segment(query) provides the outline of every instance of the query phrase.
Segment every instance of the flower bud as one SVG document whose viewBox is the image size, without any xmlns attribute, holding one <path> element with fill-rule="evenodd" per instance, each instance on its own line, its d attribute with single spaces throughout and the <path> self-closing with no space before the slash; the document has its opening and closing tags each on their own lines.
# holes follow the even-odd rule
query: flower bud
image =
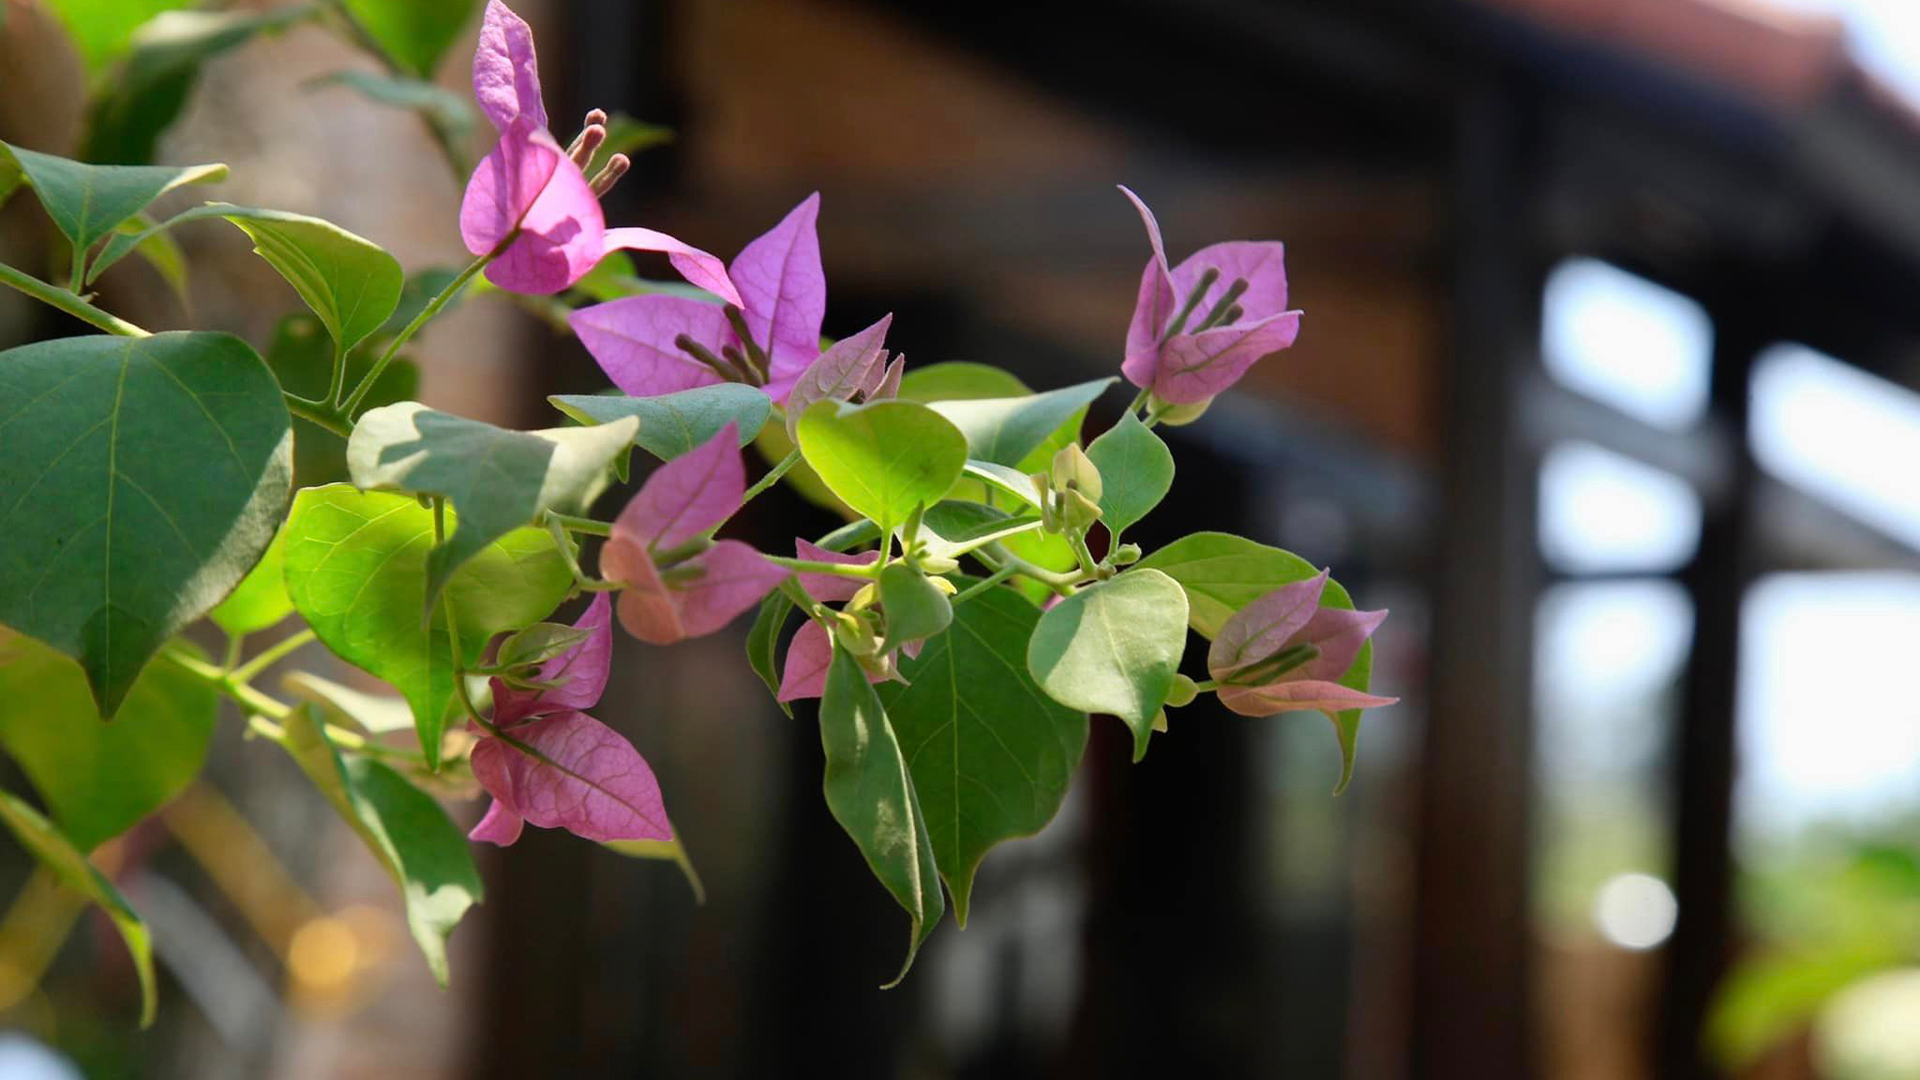
<svg viewBox="0 0 1920 1080">
<path fill-rule="evenodd" d="M 1059 517 L 1064 527 L 1076 530 L 1085 530 L 1101 517 L 1101 508 L 1078 489 L 1069 489 L 1060 498 Z"/>
<path fill-rule="evenodd" d="M 847 605 L 850 611 L 863 611 L 872 606 L 878 599 L 877 585 L 870 582 L 862 587 L 856 592 Z"/>
<path fill-rule="evenodd" d="M 957 592 L 956 587 L 944 577 L 929 575 L 927 579 L 935 588 L 948 596 L 954 596 Z"/>
<path fill-rule="evenodd" d="M 840 645 L 856 658 L 873 657 L 879 653 L 879 638 L 869 620 L 851 612 L 843 611 L 835 614 L 834 634 Z"/>
<path fill-rule="evenodd" d="M 1192 703 L 1197 696 L 1197 684 L 1190 678 L 1182 674 L 1176 674 L 1174 679 L 1173 686 L 1165 703 L 1169 707 L 1183 707 Z"/>
<path fill-rule="evenodd" d="M 1198 403 L 1179 405 L 1166 403 L 1154 395 L 1150 400 L 1148 411 L 1149 415 L 1157 417 L 1159 423 L 1171 426 L 1182 426 L 1198 420 L 1208 409 L 1213 401 L 1211 397 Z"/>
<path fill-rule="evenodd" d="M 917 563 L 921 570 L 932 577 L 952 572 L 958 569 L 960 565 L 958 561 L 949 557 L 926 554 L 921 554 L 917 559 Z"/>
<path fill-rule="evenodd" d="M 1111 562 L 1117 566 L 1127 566 L 1139 561 L 1142 556 L 1142 550 L 1137 544 L 1129 543 L 1123 543 L 1114 550 L 1111 556 Z"/>
<path fill-rule="evenodd" d="M 1083 494 L 1090 500 L 1097 501 L 1102 493 L 1102 481 L 1098 470 L 1077 443 L 1062 448 L 1054 456 L 1051 472 L 1051 485 L 1053 490 L 1064 495 L 1070 491 L 1077 491 Z"/>
</svg>

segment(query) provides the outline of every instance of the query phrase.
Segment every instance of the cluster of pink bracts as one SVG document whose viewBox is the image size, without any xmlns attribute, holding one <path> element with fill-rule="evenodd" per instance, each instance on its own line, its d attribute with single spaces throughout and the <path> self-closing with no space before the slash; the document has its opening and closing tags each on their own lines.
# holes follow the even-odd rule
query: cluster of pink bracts
<svg viewBox="0 0 1920 1080">
<path fill-rule="evenodd" d="M 760 388 L 793 420 L 813 401 L 886 399 L 898 390 L 904 361 L 884 349 L 890 318 L 821 350 L 826 291 L 817 236 L 818 194 L 810 196 L 728 263 L 663 233 L 643 228 L 606 228 L 599 199 L 628 165 L 620 154 L 595 178 L 582 171 L 606 133 L 596 112 L 571 147 L 562 147 L 548 129 L 531 29 L 499 0 L 490 0 L 472 67 L 475 98 L 501 135 L 468 183 L 461 210 L 462 239 L 475 255 L 494 255 L 484 273 L 496 287 L 544 295 L 570 288 L 617 248 L 665 253 L 679 274 L 721 301 L 647 294 L 579 308 L 571 326 L 617 387 L 632 396 L 654 396 L 732 380 Z M 625 739 L 582 711 L 596 704 L 607 680 L 614 607 L 601 592 L 576 626 L 588 636 L 538 673 L 547 690 L 521 691 L 495 679 L 492 725 L 472 752 L 473 772 L 495 801 L 471 837 L 509 845 L 528 821 L 598 840 L 673 838 L 673 831 L 651 768 Z M 788 574 L 742 541 L 707 538 L 740 507 L 746 486 L 739 431 L 731 424 L 711 441 L 657 469 L 615 520 L 601 559 L 603 577 L 622 586 L 617 619 L 636 638 L 659 645 L 713 632 L 758 603 Z M 1142 216 L 1152 247 L 1127 335 L 1122 372 L 1170 423 L 1193 416 L 1262 357 L 1292 345 L 1301 314 L 1288 308 L 1283 246 L 1277 242 L 1217 242 L 1170 268 L 1155 217 L 1137 196 L 1123 188 Z M 1318 608 L 1324 575 L 1258 599 L 1229 622 L 1208 657 L 1227 707 L 1251 715 L 1298 708 L 1351 708 L 1388 702 L 1333 683 L 1384 615 Z M 780 699 L 819 696 L 832 649 L 824 631 L 808 622 L 788 648 Z M 801 573 L 801 585 L 822 602 L 846 598 L 847 578 Z M 803 559 L 856 562 L 876 556 L 839 556 L 796 541 Z"/>
</svg>

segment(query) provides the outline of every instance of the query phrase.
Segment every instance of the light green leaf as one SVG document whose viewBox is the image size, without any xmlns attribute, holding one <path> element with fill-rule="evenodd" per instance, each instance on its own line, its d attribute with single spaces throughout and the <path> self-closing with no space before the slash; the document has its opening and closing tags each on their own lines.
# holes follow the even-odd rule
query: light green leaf
<svg viewBox="0 0 1920 1080">
<path fill-rule="evenodd" d="M 287 750 L 327 800 L 379 859 L 400 886 L 412 935 L 441 987 L 449 982 L 445 943 L 467 908 L 481 901 L 484 890 L 465 838 L 436 802 L 389 767 L 364 756 L 344 760 L 326 737 L 313 705 L 294 709 L 285 724 Z"/>
<path fill-rule="evenodd" d="M 415 75 L 431 78 L 441 57 L 458 37 L 479 5 L 478 0 L 408 0 L 398 3 L 388 0 L 343 0 L 343 6 L 360 28 L 390 57 Z"/>
<path fill-rule="evenodd" d="M 296 697 L 321 709 L 328 721 L 350 728 L 358 728 L 371 734 L 410 730 L 414 727 L 413 715 L 406 700 L 396 695 L 366 693 L 307 672 L 295 670 L 282 677 L 282 686 Z"/>
<path fill-rule="evenodd" d="M 156 227 L 156 223 L 144 213 L 139 213 L 121 223 L 102 246 L 86 276 L 88 284 L 96 279 L 101 271 L 130 253 L 138 255 L 154 269 L 184 306 L 190 302 L 187 265 L 184 251 L 173 237 Z"/>
<path fill-rule="evenodd" d="M 1014 467 L 1077 415 L 1083 415 L 1087 406 L 1118 379 L 1108 377 L 1040 394 L 999 398 L 933 402 L 928 406 L 954 423 L 965 436 L 972 459 Z"/>
<path fill-rule="evenodd" d="M 321 219 L 288 212 L 242 207 L 224 203 L 211 203 L 185 211 L 152 228 L 138 239 L 193 221 L 224 217 L 254 240 L 254 250 L 289 282 L 343 350 L 349 349 L 384 326 L 400 299 L 405 277 L 397 260 L 377 244 Z M 90 281 L 120 256 L 110 244 L 88 273 Z"/>
<path fill-rule="evenodd" d="M 776 653 L 781 633 L 795 606 L 783 591 L 776 589 L 764 598 L 747 636 L 746 648 L 750 667 L 775 697 L 777 704 L 790 718 L 793 714 L 789 703 L 777 701 L 782 678 Z"/>
<path fill-rule="evenodd" d="M 1171 693 L 1185 643 L 1188 602 L 1178 583 L 1159 571 L 1135 569 L 1107 581 L 1081 589 L 1043 614 L 1027 648 L 1027 665 L 1038 686 L 1057 702 L 1079 711 L 1115 714 L 1134 731 L 1136 761 L 1144 756 L 1154 720 Z"/>
<path fill-rule="evenodd" d="M 284 582 L 284 532 L 277 532 L 253 568 L 227 598 L 210 613 L 210 618 L 230 635 L 250 634 L 270 628 L 293 612 L 293 604 L 287 594 Z"/>
<path fill-rule="evenodd" d="M 603 846 L 620 854 L 633 858 L 673 862 L 678 866 L 692 891 L 697 905 L 706 903 L 706 891 L 701 878 L 693 864 L 676 830 L 675 838 L 668 840 L 620 840 L 603 842 Z"/>
<path fill-rule="evenodd" d="M 953 500 L 945 500 L 929 509 L 923 519 L 919 539 L 933 556 L 957 559 L 962 555 L 989 544 L 1033 531 L 1039 527 L 1041 519 L 1033 514 L 1010 516 L 1005 512 L 977 503 Z"/>
<path fill-rule="evenodd" d="M 757 437 L 769 416 L 773 403 L 762 390 L 736 383 L 725 383 L 646 398 L 606 395 L 558 395 L 548 399 L 557 409 L 584 425 L 605 424 L 632 417 L 639 421 L 632 442 L 665 462 L 708 442 L 729 422 L 738 424 L 743 449 Z"/>
<path fill-rule="evenodd" d="M 78 49 L 90 75 L 95 74 L 127 48 L 136 30 L 161 12 L 188 6 L 193 0 L 42 0 L 45 5 L 64 23 Z"/>
<path fill-rule="evenodd" d="M 131 688 L 117 721 L 100 721 L 81 669 L 70 659 L 30 639 L 0 629 L 0 743 L 21 766 L 71 843 L 86 851 L 125 831 L 172 799 L 198 774 L 206 755 L 219 704 L 219 695 L 202 680 L 167 661 L 150 665 Z M 182 641 L 173 647 L 193 650 Z"/>
<path fill-rule="evenodd" d="M 1190 626 L 1210 641 L 1229 617 L 1248 603 L 1282 585 L 1312 577 L 1319 571 L 1305 560 L 1289 552 L 1222 532 L 1193 533 L 1151 553 L 1125 576 L 1146 568 L 1160 570 L 1179 583 L 1188 598 Z M 1357 735 L 1363 709 L 1341 711 L 1335 723 L 1343 757 L 1341 789 L 1351 777 L 1357 746 Z M 1374 644 L 1365 642 L 1348 672 L 1337 681 L 1343 686 L 1362 691 L 1369 690 Z M 1354 605 L 1345 587 L 1330 579 L 1322 593 L 1321 606 L 1352 610 Z"/>
<path fill-rule="evenodd" d="M 1030 479 L 1030 475 L 1010 467 L 989 462 L 970 460 L 964 464 L 964 475 L 981 482 L 989 489 L 1014 500 L 1025 507 L 1036 511 L 1041 507 L 1038 494 Z"/>
<path fill-rule="evenodd" d="M 166 11 L 139 26 L 130 39 L 131 49 L 121 67 L 102 83 L 89 120 L 84 156 L 90 161 L 132 163 L 151 162 L 160 135 L 182 113 L 204 61 L 247 42 L 259 33 L 275 31 L 317 15 L 319 3 L 282 5 L 265 11 Z"/>
<path fill-rule="evenodd" d="M 898 395 L 900 399 L 922 403 L 1016 397 L 1030 394 L 1031 390 L 1018 378 L 1002 369 L 981 363 L 965 361 L 947 361 L 915 368 L 904 373 Z"/>
<path fill-rule="evenodd" d="M 640 424 L 632 418 L 592 427 L 573 427 L 524 432 L 509 430 L 426 408 L 417 402 L 403 402 L 370 411 L 360 418 L 348 443 L 347 457 L 354 484 L 364 489 L 380 489 L 446 496 L 460 513 L 461 525 L 434 554 L 425 601 L 431 603 L 450 574 L 511 529 L 531 523 L 545 511 L 582 514 L 605 487 L 612 462 L 625 452 Z"/>
<path fill-rule="evenodd" d="M 953 620 L 954 612 L 947 595 L 918 570 L 902 562 L 894 562 L 884 567 L 878 579 L 878 589 L 886 617 L 886 639 L 883 644 L 883 653 L 908 642 L 929 638 L 944 632 Z"/>
<path fill-rule="evenodd" d="M 1086 453 L 1102 476 L 1102 492 L 1098 504 L 1102 511 L 1102 521 L 1117 544 L 1121 534 L 1157 506 L 1171 488 L 1175 472 L 1174 459 L 1163 441 L 1130 411 L 1113 427 L 1094 440 Z"/>
<path fill-rule="evenodd" d="M 344 70 L 309 81 L 308 86 L 343 85 L 379 104 L 415 112 L 438 133 L 445 142 L 458 146 L 467 143 L 476 123 L 476 113 L 468 98 L 435 83 L 407 75 L 393 75 L 356 70 Z"/>
<path fill-rule="evenodd" d="M 798 422 L 798 442 L 803 455 L 829 489 L 855 511 L 875 521 L 885 532 L 902 523 L 917 505 L 933 505 L 953 487 L 967 462 L 966 438 L 952 423 L 923 404 L 889 400 L 854 406 L 829 401 L 813 404 Z"/>
<path fill-rule="evenodd" d="M 325 645 L 344 659 L 393 685 L 408 700 L 428 767 L 437 768 L 446 714 L 455 690 L 453 656 L 445 621 L 445 606 L 453 607 L 465 666 L 475 664 L 490 636 L 544 619 L 564 598 L 572 585 L 571 571 L 545 529 L 511 530 L 482 549 L 449 579 L 444 603 L 432 606 L 431 622 L 422 624 L 427 592 L 427 561 L 434 542 L 433 512 L 407 495 L 355 491 L 344 484 L 300 491 L 287 524 L 286 584 L 296 607 Z"/>
<path fill-rule="evenodd" d="M 152 958 L 151 939 L 146 925 L 111 882 L 88 862 L 82 852 L 37 811 L 10 793 L 0 791 L 0 818 L 28 851 L 64 884 L 85 896 L 105 912 L 117 928 L 132 957 L 142 993 L 141 1028 L 151 1026 L 157 1012 L 157 990 Z"/>
<path fill-rule="evenodd" d="M 84 252 L 165 193 L 184 184 L 216 182 L 225 178 L 229 169 L 223 163 L 185 167 L 91 165 L 0 143 L 13 156 L 53 223 L 78 253 Z"/>
<path fill-rule="evenodd" d="M 826 763 L 823 789 L 830 812 L 859 847 L 871 870 L 911 917 L 910 948 L 900 972 L 884 988 L 895 986 L 906 976 L 920 947 L 938 923 L 945 906 L 926 820 L 898 739 L 879 698 L 856 659 L 836 643 L 819 712 Z"/>
<path fill-rule="evenodd" d="M 0 352 L 0 460 L 0 492 L 7 493 L 0 521 L 0 621 L 81 661 L 103 716 L 113 714 L 150 656 L 174 633 L 212 609 L 244 577 L 271 539 L 285 504 L 291 476 L 291 426 L 278 384 L 250 346 L 228 334 L 171 332 L 140 338 L 92 336 L 42 342 Z"/>
<path fill-rule="evenodd" d="M 1003 840 L 1036 834 L 1057 813 L 1085 748 L 1089 717 L 1052 701 L 1036 687 L 1026 668 L 1024 653 L 1041 615 L 1030 603 L 1006 589 L 982 592 L 953 610 L 953 626 L 928 644 L 917 659 L 901 656 L 900 666 L 907 683 L 887 682 L 876 687 L 909 762 L 937 864 L 952 894 L 957 923 L 965 927 L 974 873 L 987 852 Z"/>
</svg>

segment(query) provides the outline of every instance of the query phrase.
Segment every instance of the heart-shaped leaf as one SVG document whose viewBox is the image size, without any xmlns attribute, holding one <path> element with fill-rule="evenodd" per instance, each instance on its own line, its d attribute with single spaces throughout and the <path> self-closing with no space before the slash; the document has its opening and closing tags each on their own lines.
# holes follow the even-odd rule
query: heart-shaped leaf
<svg viewBox="0 0 1920 1080">
<path fill-rule="evenodd" d="M 184 184 L 216 182 L 225 178 L 229 169 L 223 163 L 182 167 L 91 165 L 0 143 L 13 156 L 53 223 L 75 249 L 76 258 L 165 193 Z"/>
<path fill-rule="evenodd" d="M 916 506 L 934 504 L 954 486 L 967 462 L 966 438 L 952 423 L 923 404 L 891 400 L 855 406 L 829 401 L 816 402 L 798 422 L 798 443 L 804 457 L 828 488 L 851 508 L 889 531 L 903 522 Z"/>
<path fill-rule="evenodd" d="M 997 367 L 969 361 L 945 361 L 919 367 L 904 374 L 898 394 L 899 399 L 923 403 L 1015 397 L 1031 394 L 1030 388 L 1017 377 Z"/>
<path fill-rule="evenodd" d="M 434 543 L 434 514 L 407 495 L 356 491 L 344 484 L 300 491 L 286 525 L 286 573 L 288 590 L 297 609 L 326 646 L 344 659 L 393 685 L 408 700 L 428 767 L 437 767 L 446 711 L 455 691 L 453 658 L 444 607 L 452 606 L 466 666 L 474 665 L 491 635 L 524 627 L 547 616 L 566 596 L 573 578 L 551 535 L 542 529 L 513 529 L 489 543 L 452 575 L 445 588 L 445 604 L 434 604 L 430 622 L 422 623 L 428 583 L 427 562 Z"/>
<path fill-rule="evenodd" d="M 82 337 L 41 342 L 0 353 L 0 477 L 7 504 L 0 516 L 0 621 L 80 660 L 103 715 L 112 715 L 148 659 L 173 634 L 211 609 L 245 576 L 274 535 L 292 478 L 290 420 L 278 387 L 264 363 L 245 342 L 228 334 L 171 332 L 142 338 Z"/>
<path fill-rule="evenodd" d="M 607 424 L 633 416 L 640 423 L 632 442 L 663 461 L 671 460 L 707 442 L 730 421 L 738 426 L 743 449 L 756 438 L 771 412 L 772 402 L 763 391 L 737 383 L 725 383 L 651 397 L 634 397 L 607 395 L 561 395 L 548 398 L 557 409 L 583 424 Z"/>
<path fill-rule="evenodd" d="M 882 570 L 877 583 L 886 618 L 886 637 L 882 651 L 887 651 L 909 642 L 926 639 L 941 633 L 952 623 L 954 612 L 946 593 L 935 585 L 919 570 L 902 562 L 893 562 Z"/>
<path fill-rule="evenodd" d="M 478 5 L 478 0 L 408 0 L 404 3 L 394 3 L 389 0 L 343 0 L 342 6 L 383 53 L 414 74 L 426 77 L 433 75 L 441 57 L 462 32 Z"/>
<path fill-rule="evenodd" d="M 271 628 L 293 611 L 293 604 L 286 591 L 284 580 L 284 532 L 277 532 L 259 560 L 235 589 L 209 614 L 214 622 L 230 635 L 244 635 Z"/>
<path fill-rule="evenodd" d="M 1170 491 L 1175 473 L 1174 459 L 1163 441 L 1130 411 L 1113 427 L 1094 440 L 1085 453 L 1101 474 L 1102 489 L 1098 504 L 1102 512 L 1101 520 L 1117 544 L 1121 533 L 1147 515 Z"/>
<path fill-rule="evenodd" d="M 348 443 L 347 457 L 354 484 L 364 489 L 384 489 L 449 497 L 460 516 L 460 524 L 434 556 L 425 602 L 432 602 L 449 574 L 511 530 L 530 523 L 544 511 L 581 513 L 605 487 L 612 462 L 628 448 L 640 423 L 634 417 L 602 425 L 520 432 L 432 410 L 416 402 L 404 402 L 376 409 L 361 417 Z"/>
<path fill-rule="evenodd" d="M 464 836 L 435 801 L 383 763 L 362 756 L 344 761 L 329 740 L 311 705 L 293 710 L 285 723 L 287 749 L 327 800 L 383 864 L 401 888 L 411 932 L 437 982 L 444 988 L 448 981 L 446 941 L 465 911 L 483 898 L 483 886 Z"/>
<path fill-rule="evenodd" d="M 862 852 L 871 870 L 909 915 L 912 925 L 909 951 L 901 970 L 886 987 L 897 985 L 911 967 L 919 948 L 938 922 L 945 906 L 925 815 L 895 731 L 873 687 L 854 657 L 836 644 L 827 676 L 819 714 L 826 765 L 823 786 L 828 808 Z"/>
<path fill-rule="evenodd" d="M 966 437 L 970 458 L 1013 467 L 1020 465 L 1025 457 L 1114 383 L 1117 378 L 1104 378 L 1040 394 L 1012 397 L 932 402 L 929 407 L 954 423 Z"/>
<path fill-rule="evenodd" d="M 1127 723 L 1135 735 L 1135 761 L 1144 756 L 1154 720 L 1171 692 L 1185 643 L 1187 608 L 1186 596 L 1175 581 L 1159 571 L 1136 569 L 1068 596 L 1042 615 L 1027 648 L 1027 666 L 1037 685 L 1056 701 L 1078 711 L 1113 714 Z"/>
<path fill-rule="evenodd" d="M 90 281 L 143 239 L 187 222 L 223 217 L 254 240 L 254 250 L 286 279 L 325 326 L 340 350 L 350 349 L 381 328 L 396 309 L 406 278 L 397 260 L 377 244 L 322 219 L 289 212 L 251 208 L 224 203 L 211 203 L 182 212 L 133 239 L 130 245 L 112 244 L 96 259 L 87 277 Z"/>
<path fill-rule="evenodd" d="M 149 665 L 129 692 L 118 718 L 110 724 L 99 719 L 81 669 L 70 659 L 30 639 L 0 629 L 0 744 L 22 767 L 70 842 L 87 851 L 128 829 L 177 795 L 200 772 L 220 704 L 218 693 L 203 680 L 166 661 Z"/>
<path fill-rule="evenodd" d="M 88 862 L 82 852 L 40 813 L 10 793 L 0 791 L 0 818 L 27 850 L 62 883 L 87 897 L 107 914 L 119 932 L 132 957 L 142 993 L 141 1027 L 151 1026 L 157 1010 L 157 989 L 152 959 L 151 938 L 146 925 L 111 882 Z"/>
<path fill-rule="evenodd" d="M 917 659 L 901 656 L 900 670 L 907 682 L 885 682 L 876 688 L 909 762 L 937 863 L 951 893 L 958 924 L 965 926 L 973 877 L 986 852 L 1003 840 L 1036 834 L 1058 811 L 1085 748 L 1089 717 L 1052 701 L 1035 686 L 1022 657 L 1041 613 L 1014 592 L 997 588 L 982 592 L 953 610 L 953 623 L 948 632 L 929 642 Z"/>
<path fill-rule="evenodd" d="M 1188 535 L 1148 555 L 1125 577 L 1144 569 L 1157 569 L 1177 581 L 1188 596 L 1190 622 L 1194 630 L 1211 641 L 1230 617 L 1247 604 L 1281 586 L 1315 576 L 1319 571 L 1300 556 L 1237 536 L 1213 531 Z M 1342 787 L 1352 772 L 1362 709 L 1340 711 L 1336 724 L 1343 757 Z M 1349 670 L 1336 682 L 1352 690 L 1368 691 L 1374 646 L 1370 640 L 1363 645 Z M 1329 579 L 1321 595 L 1321 606 L 1352 610 L 1355 606 L 1345 587 Z"/>
</svg>

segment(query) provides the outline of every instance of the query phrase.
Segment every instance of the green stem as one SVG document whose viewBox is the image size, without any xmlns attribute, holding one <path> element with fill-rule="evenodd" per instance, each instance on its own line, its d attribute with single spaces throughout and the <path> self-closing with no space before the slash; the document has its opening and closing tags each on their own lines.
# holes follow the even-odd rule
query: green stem
<svg viewBox="0 0 1920 1080">
<path fill-rule="evenodd" d="M 1000 566 L 1012 566 L 1016 572 L 1042 584 L 1063 596 L 1071 595 L 1077 586 L 1085 583 L 1089 578 L 1078 573 L 1066 573 L 1053 571 L 1030 562 L 996 546 L 991 549 L 992 560 Z"/>
<path fill-rule="evenodd" d="M 1210 679 L 1194 683 L 1194 691 L 1198 693 L 1213 692 L 1219 690 L 1221 685 L 1217 680 Z"/>
<path fill-rule="evenodd" d="M 330 406 L 340 402 L 345 389 L 345 381 L 347 370 L 347 352 L 336 340 L 334 350 L 333 367 L 329 393 L 325 401 Z"/>
<path fill-rule="evenodd" d="M 551 523 L 556 523 L 573 532 L 602 537 L 610 537 L 611 523 L 598 521 L 594 519 L 548 511 L 547 518 Z"/>
<path fill-rule="evenodd" d="M 161 654 L 177 666 L 202 680 L 237 703 L 247 712 L 249 728 L 283 746 L 287 746 L 287 737 L 282 723 L 292 714 L 292 708 L 248 685 L 234 680 L 229 673 L 184 651 L 169 647 Z M 350 752 L 412 759 L 412 752 L 378 744 L 357 733 L 329 723 L 322 726 L 326 737 L 338 747 Z"/>
<path fill-rule="evenodd" d="M 741 501 L 742 506 L 777 483 L 782 477 L 802 460 L 801 452 L 796 448 L 777 463 L 759 480 L 744 492 Z"/>
<path fill-rule="evenodd" d="M 311 629 L 306 629 L 289 636 L 264 650 L 245 664 L 230 670 L 228 678 L 239 686 L 249 684 L 253 678 L 279 660 L 314 640 L 317 634 Z"/>
<path fill-rule="evenodd" d="M 1098 568 L 1085 541 L 1084 532 L 1076 529 L 1069 529 L 1064 534 L 1080 567 L 1081 575 L 1086 578 L 1098 578 Z"/>
<path fill-rule="evenodd" d="M 323 403 L 315 403 L 288 393 L 282 393 L 289 412 L 313 423 L 344 439 L 351 436 L 351 428 L 341 414 L 330 411 L 324 407 Z"/>
<path fill-rule="evenodd" d="M 870 519 L 862 519 L 837 528 L 816 542 L 816 546 L 830 551 L 843 552 L 860 544 L 877 539 L 880 535 L 878 525 Z"/>
<path fill-rule="evenodd" d="M 0 264 L 0 282 L 108 333 L 131 337 L 151 336 L 148 331 L 100 309 L 83 299 L 74 291 L 66 290 L 42 281 L 5 264 Z"/>
<path fill-rule="evenodd" d="M 583 571 L 572 549 L 573 545 L 563 523 L 549 515 L 546 525 L 573 577 L 576 589 L 588 592 L 614 591 L 621 587 L 618 583 L 590 578 Z"/>
<path fill-rule="evenodd" d="M 769 555 L 761 555 L 764 559 L 776 565 L 799 571 L 825 573 L 867 579 L 876 578 L 878 564 L 845 564 L 806 560 Z"/>
<path fill-rule="evenodd" d="M 473 260 L 444 288 L 389 342 L 388 346 L 342 405 L 340 414 L 349 420 L 372 387 L 403 346 L 428 322 L 462 291 L 470 280 L 519 237 L 517 228 L 510 232 L 491 250 Z"/>
<path fill-rule="evenodd" d="M 1017 569 L 1010 564 L 1000 566 L 987 578 L 977 582 L 956 594 L 950 601 L 951 606 L 957 607 L 974 597 L 1000 584 L 1016 573 Z"/>
<path fill-rule="evenodd" d="M 223 669 L 230 671 L 238 665 L 242 656 L 246 634 L 228 634 L 225 652 L 222 664 Z"/>
</svg>

